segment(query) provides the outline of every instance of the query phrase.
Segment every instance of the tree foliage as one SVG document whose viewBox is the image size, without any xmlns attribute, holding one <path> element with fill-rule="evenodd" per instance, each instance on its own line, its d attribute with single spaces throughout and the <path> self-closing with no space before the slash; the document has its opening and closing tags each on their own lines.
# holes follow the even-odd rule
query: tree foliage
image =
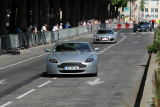
<svg viewBox="0 0 160 107">
<path fill-rule="evenodd" d="M 145 9 L 144 8 L 144 4 L 145 4 L 144 0 L 141 0 L 141 10 Z"/>
<path fill-rule="evenodd" d="M 16 29 L 14 29 L 18 26 L 23 26 L 33 24 L 31 25 L 37 24 L 41 27 L 44 24 L 51 24 L 48 26 L 52 26 L 58 23 L 58 24 L 62 22 L 63 22 L 63 26 L 66 22 L 69 22 L 72 26 L 77 26 L 79 21 L 94 19 L 103 21 L 108 18 L 116 18 L 118 15 L 118 7 L 125 6 L 127 5 L 128 0 L 32 0 L 2 0 L 2 2 L 0 8 L 0 16 L 1 21 L 0 26 L 1 24 L 0 32 L 0 36 L 7 33 L 6 30 L 6 16 L 9 12 L 10 14 L 9 25 L 10 31 L 9 29 L 8 33 L 16 33 Z M 62 19 L 60 19 L 60 11 L 62 11 Z M 110 6 L 110 13 L 108 10 L 109 4 Z"/>
</svg>

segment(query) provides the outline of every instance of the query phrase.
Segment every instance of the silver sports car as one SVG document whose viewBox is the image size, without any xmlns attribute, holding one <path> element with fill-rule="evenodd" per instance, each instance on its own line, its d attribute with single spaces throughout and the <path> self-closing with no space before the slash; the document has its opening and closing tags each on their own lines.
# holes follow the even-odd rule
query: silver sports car
<svg viewBox="0 0 160 107">
<path fill-rule="evenodd" d="M 95 51 L 91 49 L 91 48 L 88 42 L 78 42 L 70 41 L 66 42 L 67 41 L 63 42 L 57 42 L 53 48 L 53 49 L 51 52 L 49 49 L 45 49 L 46 52 L 50 52 L 46 59 L 46 74 L 90 74 L 96 76 L 97 76 L 97 56 L 95 52 L 99 50 L 99 48 L 95 48 Z"/>
<path fill-rule="evenodd" d="M 98 31 L 94 36 L 93 42 L 96 43 L 107 42 L 116 43 L 117 41 L 117 34 L 111 29 L 100 29 L 102 30 L 98 30 Z"/>
</svg>

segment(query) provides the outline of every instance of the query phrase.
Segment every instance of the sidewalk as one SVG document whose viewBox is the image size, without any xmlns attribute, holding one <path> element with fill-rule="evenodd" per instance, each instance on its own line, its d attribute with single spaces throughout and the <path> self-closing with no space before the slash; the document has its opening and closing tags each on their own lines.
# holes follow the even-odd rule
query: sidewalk
<svg viewBox="0 0 160 107">
<path fill-rule="evenodd" d="M 155 76 L 154 77 L 155 73 L 155 69 L 156 71 L 158 67 L 158 63 L 157 65 L 156 60 L 157 59 L 155 54 L 153 54 L 152 53 L 150 62 L 149 66 L 146 80 L 144 88 L 143 95 L 141 101 L 140 107 L 152 107 L 153 101 L 153 97 L 155 97 L 155 96 L 154 92 L 155 94 L 154 89 L 153 87 L 154 87 L 153 83 Z"/>
</svg>

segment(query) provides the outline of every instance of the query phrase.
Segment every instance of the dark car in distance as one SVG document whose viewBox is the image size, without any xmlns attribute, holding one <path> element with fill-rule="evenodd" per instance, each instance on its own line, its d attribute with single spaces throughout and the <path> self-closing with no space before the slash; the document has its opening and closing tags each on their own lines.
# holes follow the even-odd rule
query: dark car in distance
<svg viewBox="0 0 160 107">
<path fill-rule="evenodd" d="M 139 24 L 135 24 L 133 28 L 134 33 L 135 32 L 138 31 L 142 32 L 140 31 L 146 31 L 144 32 L 151 31 L 152 31 L 152 24 L 148 22 L 139 22 Z"/>
</svg>

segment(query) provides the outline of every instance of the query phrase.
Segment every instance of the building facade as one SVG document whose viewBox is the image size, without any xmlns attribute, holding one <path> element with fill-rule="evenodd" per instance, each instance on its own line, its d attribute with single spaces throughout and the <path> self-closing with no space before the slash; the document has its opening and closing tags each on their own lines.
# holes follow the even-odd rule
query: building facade
<svg viewBox="0 0 160 107">
<path fill-rule="evenodd" d="M 138 0 L 130 2 L 130 0 L 129 0 L 126 7 L 125 8 L 129 9 L 127 10 L 124 9 L 124 11 L 122 11 L 122 7 L 119 9 L 120 13 L 120 14 L 124 15 L 124 18 L 127 18 L 135 20 L 140 20 L 141 18 L 141 6 L 140 8 L 141 4 L 141 0 Z"/>
<path fill-rule="evenodd" d="M 160 0 L 144 0 L 145 2 L 144 7 L 146 7 L 142 10 L 141 14 L 141 18 L 144 19 L 149 19 L 147 20 L 155 19 L 159 19 L 160 21 Z"/>
</svg>

